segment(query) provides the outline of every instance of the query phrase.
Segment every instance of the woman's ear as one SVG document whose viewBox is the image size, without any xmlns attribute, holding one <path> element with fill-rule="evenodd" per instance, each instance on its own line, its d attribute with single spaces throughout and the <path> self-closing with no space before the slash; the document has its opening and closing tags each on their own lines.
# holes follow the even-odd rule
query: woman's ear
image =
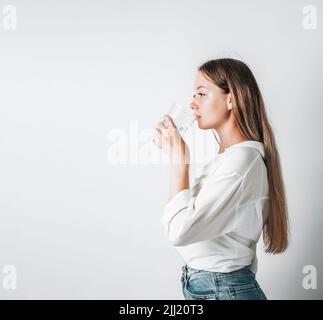
<svg viewBox="0 0 323 320">
<path fill-rule="evenodd" d="M 232 101 L 231 94 L 230 92 L 227 96 L 227 104 L 228 110 L 232 110 Z"/>
</svg>

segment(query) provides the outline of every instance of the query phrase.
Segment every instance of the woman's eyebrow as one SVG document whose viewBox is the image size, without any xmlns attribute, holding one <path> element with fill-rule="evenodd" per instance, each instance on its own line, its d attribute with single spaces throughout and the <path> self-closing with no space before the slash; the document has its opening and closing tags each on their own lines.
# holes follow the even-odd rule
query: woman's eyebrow
<svg viewBox="0 0 323 320">
<path fill-rule="evenodd" d="M 207 87 L 200 85 L 202 86 L 199 86 L 195 89 L 197 90 L 201 88 L 203 88 L 207 89 Z"/>
</svg>

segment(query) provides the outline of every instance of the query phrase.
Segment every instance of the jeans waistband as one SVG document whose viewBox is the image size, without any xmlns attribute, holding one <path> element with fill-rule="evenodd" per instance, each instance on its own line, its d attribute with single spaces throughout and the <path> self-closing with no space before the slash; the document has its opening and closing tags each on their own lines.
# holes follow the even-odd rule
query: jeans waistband
<svg viewBox="0 0 323 320">
<path fill-rule="evenodd" d="M 187 277 L 193 274 L 203 272 L 212 273 L 215 277 L 215 278 L 219 280 L 238 276 L 248 274 L 252 274 L 253 276 L 253 272 L 250 269 L 250 264 L 249 266 L 245 266 L 237 270 L 226 273 L 220 272 L 216 272 L 203 270 L 197 269 L 192 268 L 186 265 L 185 265 L 183 266 L 182 267 L 182 274 L 185 279 L 187 279 Z"/>
</svg>

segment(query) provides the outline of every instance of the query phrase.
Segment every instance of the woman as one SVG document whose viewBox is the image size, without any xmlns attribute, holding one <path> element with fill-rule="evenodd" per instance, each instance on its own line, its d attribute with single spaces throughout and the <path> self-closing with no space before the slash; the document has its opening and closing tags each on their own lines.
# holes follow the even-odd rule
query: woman
<svg viewBox="0 0 323 320">
<path fill-rule="evenodd" d="M 160 146 L 174 161 L 171 162 L 171 177 L 169 201 L 166 206 L 161 219 L 165 234 L 169 241 L 178 251 L 186 263 L 182 268 L 182 288 L 185 299 L 267 299 L 255 278 L 257 267 L 256 246 L 262 231 L 266 253 L 280 253 L 286 250 L 288 243 L 288 214 L 280 161 L 273 132 L 268 120 L 262 96 L 254 76 L 246 64 L 234 59 L 217 59 L 206 62 L 199 67 L 195 83 L 195 92 L 190 107 L 194 110 L 200 130 L 214 129 L 219 137 L 219 150 L 217 156 L 204 166 L 196 175 L 190 187 L 189 182 L 189 150 L 183 139 L 181 138 L 171 117 L 165 115 L 168 125 L 164 126 L 159 122 L 154 134 Z"/>
</svg>

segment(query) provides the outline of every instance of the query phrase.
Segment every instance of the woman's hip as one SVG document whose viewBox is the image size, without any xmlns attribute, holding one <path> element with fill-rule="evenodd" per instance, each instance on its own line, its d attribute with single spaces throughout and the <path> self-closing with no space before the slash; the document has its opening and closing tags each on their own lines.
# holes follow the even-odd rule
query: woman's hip
<svg viewBox="0 0 323 320">
<path fill-rule="evenodd" d="M 184 265 L 182 268 L 181 282 L 183 295 L 186 300 L 262 300 L 266 300 L 266 297 L 255 278 L 254 273 L 250 270 L 249 265 L 238 270 L 227 273 L 214 272 L 202 270 L 194 269 Z"/>
</svg>

